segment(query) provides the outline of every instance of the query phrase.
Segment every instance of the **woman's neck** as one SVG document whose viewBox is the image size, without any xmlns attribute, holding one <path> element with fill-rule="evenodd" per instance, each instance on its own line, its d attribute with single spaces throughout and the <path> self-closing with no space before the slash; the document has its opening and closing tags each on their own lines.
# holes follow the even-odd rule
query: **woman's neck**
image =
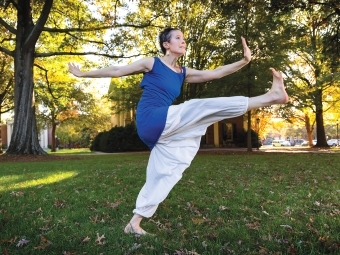
<svg viewBox="0 0 340 255">
<path fill-rule="evenodd" d="M 177 57 L 169 56 L 165 56 L 161 57 L 161 60 L 166 64 L 169 66 L 173 67 L 174 68 L 178 67 L 177 61 L 178 59 Z"/>
<path fill-rule="evenodd" d="M 176 57 L 168 56 L 164 56 L 160 58 L 163 63 L 168 66 L 168 67 L 176 72 L 181 73 L 183 70 L 182 69 L 177 63 L 178 58 Z"/>
</svg>

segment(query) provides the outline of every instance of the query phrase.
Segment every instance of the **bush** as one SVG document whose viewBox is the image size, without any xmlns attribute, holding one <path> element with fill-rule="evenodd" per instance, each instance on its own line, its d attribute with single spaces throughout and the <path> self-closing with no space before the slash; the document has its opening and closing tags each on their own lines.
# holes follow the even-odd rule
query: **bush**
<svg viewBox="0 0 340 255">
<path fill-rule="evenodd" d="M 244 130 L 240 132 L 237 132 L 236 139 L 235 138 L 235 143 L 237 147 L 247 147 L 247 131 Z M 261 145 L 258 140 L 258 134 L 253 130 L 251 130 L 251 140 L 252 148 L 256 148 L 261 146 Z"/>
<path fill-rule="evenodd" d="M 100 142 L 101 138 L 104 133 L 105 132 L 99 132 L 95 137 L 92 142 L 90 148 L 91 151 L 100 151 Z"/>
<path fill-rule="evenodd" d="M 115 127 L 108 131 L 100 132 L 94 139 L 90 148 L 91 151 L 114 152 L 139 151 L 148 150 L 148 147 L 142 142 L 137 133 L 136 127 L 134 124 L 130 124 L 124 127 Z"/>
</svg>

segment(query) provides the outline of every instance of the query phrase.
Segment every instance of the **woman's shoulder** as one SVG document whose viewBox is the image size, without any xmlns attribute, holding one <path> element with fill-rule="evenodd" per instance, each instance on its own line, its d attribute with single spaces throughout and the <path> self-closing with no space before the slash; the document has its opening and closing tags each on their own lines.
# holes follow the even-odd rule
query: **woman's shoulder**
<svg viewBox="0 0 340 255">
<path fill-rule="evenodd" d="M 143 71 L 144 73 L 147 72 L 151 71 L 153 69 L 154 63 L 155 62 L 154 57 L 146 57 L 141 59 L 140 59 L 134 62 L 133 65 L 135 65 L 140 67 L 145 70 Z"/>
<path fill-rule="evenodd" d="M 156 57 L 146 57 L 139 60 L 140 61 L 145 64 L 153 64 L 155 60 Z"/>
</svg>

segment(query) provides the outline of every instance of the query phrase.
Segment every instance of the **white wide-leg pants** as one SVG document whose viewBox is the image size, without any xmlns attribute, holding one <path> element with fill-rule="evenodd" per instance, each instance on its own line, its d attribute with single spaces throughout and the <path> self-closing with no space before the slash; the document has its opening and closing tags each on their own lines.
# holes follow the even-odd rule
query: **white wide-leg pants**
<svg viewBox="0 0 340 255">
<path fill-rule="evenodd" d="M 147 167 L 146 182 L 142 188 L 137 198 L 136 207 L 132 212 L 148 218 L 151 217 L 155 212 L 158 206 L 167 196 L 176 183 L 180 180 L 185 169 L 189 167 L 200 146 L 201 136 L 205 134 L 207 127 L 218 121 L 243 115 L 247 111 L 248 103 L 248 97 L 237 96 L 235 97 L 225 97 L 202 99 L 193 99 L 178 105 L 174 105 L 169 108 L 165 127 L 163 132 L 157 143 L 151 151 Z"/>
</svg>

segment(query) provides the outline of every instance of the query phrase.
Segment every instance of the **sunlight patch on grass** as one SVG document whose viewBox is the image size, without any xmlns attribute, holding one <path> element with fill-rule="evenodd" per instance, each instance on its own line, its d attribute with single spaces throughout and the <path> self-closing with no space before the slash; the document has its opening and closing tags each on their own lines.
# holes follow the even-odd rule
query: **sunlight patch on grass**
<svg viewBox="0 0 340 255">
<path fill-rule="evenodd" d="M 36 178 L 28 180 L 28 176 L 19 175 L 15 175 L 7 176 L 6 178 L 2 178 L 0 181 L 3 185 L 0 186 L 0 192 L 5 191 L 17 189 L 26 188 L 54 183 L 62 181 L 66 179 L 72 178 L 78 174 L 76 171 L 70 171 L 66 172 L 60 172 L 49 175 Z M 27 179 L 25 180 L 22 179 Z"/>
<path fill-rule="evenodd" d="M 92 154 L 93 152 L 88 148 L 76 148 L 74 149 L 62 149 L 55 151 L 57 152 L 51 152 L 49 149 L 48 153 L 51 154 Z"/>
</svg>

